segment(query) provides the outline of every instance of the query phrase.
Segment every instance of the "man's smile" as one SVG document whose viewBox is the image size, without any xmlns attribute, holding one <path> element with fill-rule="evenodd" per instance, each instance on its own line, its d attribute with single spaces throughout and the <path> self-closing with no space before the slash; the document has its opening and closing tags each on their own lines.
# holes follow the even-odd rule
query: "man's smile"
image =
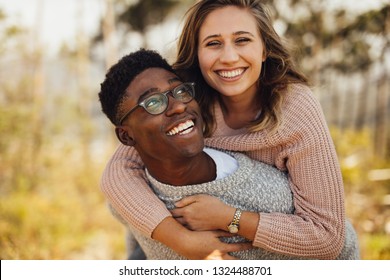
<svg viewBox="0 0 390 280">
<path fill-rule="evenodd" d="M 171 136 L 178 135 L 176 134 L 182 135 L 190 133 L 194 128 L 194 123 L 192 120 L 188 120 L 182 123 L 181 123 L 173 128 L 167 132 L 167 135 Z"/>
</svg>

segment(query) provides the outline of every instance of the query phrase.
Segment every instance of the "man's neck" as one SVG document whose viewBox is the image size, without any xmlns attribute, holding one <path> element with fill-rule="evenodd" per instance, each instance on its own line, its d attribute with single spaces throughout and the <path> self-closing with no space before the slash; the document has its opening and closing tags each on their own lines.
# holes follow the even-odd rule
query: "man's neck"
<svg viewBox="0 0 390 280">
<path fill-rule="evenodd" d="M 215 180 L 216 176 L 216 166 L 214 161 L 207 153 L 203 152 L 198 155 L 192 158 L 186 159 L 176 162 L 164 162 L 163 164 L 155 165 L 147 165 L 148 172 L 157 180 L 162 183 L 177 186 L 182 186 L 186 185 L 199 184 L 209 182 Z"/>
</svg>

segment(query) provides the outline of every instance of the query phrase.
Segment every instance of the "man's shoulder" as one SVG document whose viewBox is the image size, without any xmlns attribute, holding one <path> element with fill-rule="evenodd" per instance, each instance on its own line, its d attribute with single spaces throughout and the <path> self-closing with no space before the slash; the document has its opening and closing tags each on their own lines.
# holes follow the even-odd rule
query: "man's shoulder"
<svg viewBox="0 0 390 280">
<path fill-rule="evenodd" d="M 243 164 L 251 166 L 252 169 L 261 170 L 284 173 L 284 172 L 280 170 L 273 165 L 268 164 L 251 158 L 251 157 L 242 152 L 226 151 L 226 152 L 236 159 L 239 165 L 243 165 Z"/>
</svg>

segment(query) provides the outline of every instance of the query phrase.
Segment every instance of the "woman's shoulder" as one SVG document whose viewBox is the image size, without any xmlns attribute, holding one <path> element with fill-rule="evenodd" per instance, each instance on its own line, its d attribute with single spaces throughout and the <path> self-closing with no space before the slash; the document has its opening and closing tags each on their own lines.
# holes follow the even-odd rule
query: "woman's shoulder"
<svg viewBox="0 0 390 280">
<path fill-rule="evenodd" d="M 317 99 L 312 90 L 308 85 L 300 83 L 294 83 L 288 85 L 285 90 L 284 97 L 284 104 L 285 106 L 291 104 L 298 104 L 303 102 L 305 103 L 310 102 L 308 103 L 316 102 Z"/>
<path fill-rule="evenodd" d="M 300 119 L 302 122 L 304 117 L 310 118 L 314 116 L 322 115 L 322 111 L 321 106 L 318 99 L 313 92 L 311 88 L 307 85 L 299 83 L 295 83 L 288 86 L 284 95 L 284 99 L 282 105 L 282 114 L 284 115 L 284 119 L 287 118 L 287 119 L 291 118 L 295 120 Z"/>
<path fill-rule="evenodd" d="M 282 119 L 281 125 L 278 130 L 278 135 L 283 138 L 292 139 L 302 139 L 303 136 L 308 139 L 315 134 L 313 131 L 322 130 L 327 124 L 319 101 L 309 86 L 302 84 L 292 84 L 287 87 L 284 97 L 281 109 Z"/>
</svg>

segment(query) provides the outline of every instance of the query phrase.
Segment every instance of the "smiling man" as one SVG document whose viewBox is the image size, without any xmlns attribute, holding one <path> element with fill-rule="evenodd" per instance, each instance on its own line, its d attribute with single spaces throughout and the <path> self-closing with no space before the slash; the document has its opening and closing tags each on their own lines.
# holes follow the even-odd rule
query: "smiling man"
<svg viewBox="0 0 390 280">
<path fill-rule="evenodd" d="M 174 185 L 198 184 L 213 180 L 231 168 L 236 168 L 235 161 L 231 156 L 227 164 L 217 172 L 215 163 L 208 154 L 202 152 L 204 147 L 203 138 L 203 124 L 198 105 L 194 98 L 195 92 L 193 83 L 184 83 L 177 77 L 169 64 L 156 52 L 141 49 L 124 57 L 107 72 L 105 80 L 101 85 L 99 96 L 103 111 L 115 126 L 115 131 L 118 138 L 123 144 L 134 147 L 131 156 L 141 169 L 147 168 L 149 176 L 155 178 L 161 182 Z M 209 258 L 234 259 L 227 253 L 247 249 L 252 246 L 246 242 L 231 244 L 224 243 L 218 238 L 231 235 L 221 231 L 211 231 L 195 232 L 184 227 L 171 216 L 165 218 L 152 234 L 153 240 L 130 228 L 140 242 L 148 258 L 170 259 L 172 256 L 191 259 L 204 259 Z M 125 219 L 119 209 L 111 209 L 116 217 L 126 224 Z M 134 199 L 130 196 L 126 196 L 129 200 Z M 145 217 L 146 224 L 150 217 Z M 164 250 L 157 250 L 162 246 Z M 110 200 L 110 194 L 106 194 Z"/>
<path fill-rule="evenodd" d="M 194 83 L 182 83 L 172 72 L 168 72 L 166 69 L 153 67 L 145 70 L 136 76 L 127 89 L 128 97 L 120 106 L 125 110 L 131 109 L 124 114 L 115 130 L 120 141 L 125 145 L 134 146 L 142 159 L 150 174 L 161 182 L 173 185 L 185 185 L 210 181 L 215 179 L 215 166 L 206 153 L 199 153 L 203 148 L 202 122 L 198 105 L 193 99 L 194 95 Z M 183 177 L 182 174 L 191 174 L 191 177 Z"/>
<path fill-rule="evenodd" d="M 164 219 L 153 232 L 151 238 L 142 234 L 129 225 L 130 229 L 146 254 L 147 259 L 203 259 L 211 255 L 223 259 L 304 259 L 304 256 L 291 256 L 252 247 L 248 242 L 253 240 L 259 223 L 259 212 L 274 212 L 292 214 L 294 210 L 293 199 L 286 174 L 271 166 L 251 159 L 240 153 L 224 152 L 204 147 L 203 124 L 200 110 L 195 99 L 195 83 L 183 82 L 160 55 L 152 51 L 141 50 L 124 57 L 109 70 L 103 83 L 99 95 L 103 111 L 115 126 L 115 131 L 119 140 L 125 145 L 134 147 L 129 157 L 139 165 L 139 176 L 148 182 L 151 189 L 174 215 Z M 196 194 L 199 201 L 194 201 L 206 215 L 198 222 L 204 228 L 198 231 L 190 230 L 178 223 L 186 224 L 175 205 L 179 200 Z M 339 258 L 344 259 L 356 258 L 355 235 L 352 227 L 347 225 L 347 242 Z M 113 213 L 127 225 L 120 209 L 112 209 Z M 150 217 L 144 216 L 146 224 Z"/>
</svg>

